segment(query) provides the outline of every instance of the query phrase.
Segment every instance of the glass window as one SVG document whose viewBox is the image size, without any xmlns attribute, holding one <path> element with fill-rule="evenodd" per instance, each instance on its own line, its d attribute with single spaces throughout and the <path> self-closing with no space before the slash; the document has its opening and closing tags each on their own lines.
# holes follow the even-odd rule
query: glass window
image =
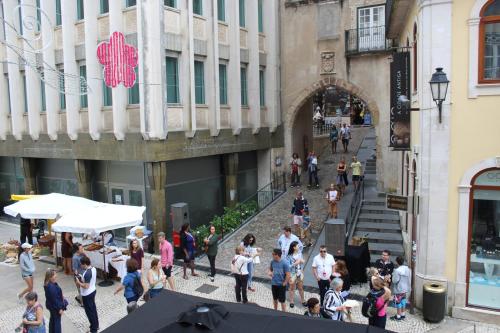
<svg viewBox="0 0 500 333">
<path fill-rule="evenodd" d="M 27 90 L 26 75 L 24 74 L 23 73 L 22 78 L 23 91 L 24 107 L 24 112 L 27 113 L 28 113 L 28 107 L 27 94 Z"/>
<path fill-rule="evenodd" d="M 489 1 L 486 6 L 482 8 L 482 15 L 480 25 L 480 40 L 479 81 L 483 83 L 496 83 L 500 82 L 500 0 Z"/>
<path fill-rule="evenodd" d="M 478 176 L 472 186 L 473 209 L 472 211 L 471 222 L 469 270 L 469 280 L 468 305 L 483 307 L 496 310 L 500 310 L 500 304 L 497 299 L 500 299 L 500 272 L 498 268 L 500 264 L 500 169 L 494 169 L 485 172 Z"/>
<path fill-rule="evenodd" d="M 7 94 L 9 101 L 8 108 L 9 106 L 9 114 L 11 113 L 12 109 L 11 102 L 10 87 L 9 82 L 9 78 L 7 74 L 5 75 L 7 90 Z"/>
<path fill-rule="evenodd" d="M 23 35 L 23 16 L 21 2 L 22 1 L 18 0 L 18 7 L 16 7 L 16 9 L 18 13 L 18 17 L 19 23 L 18 21 L 19 27 L 20 36 L 21 35 Z"/>
<path fill-rule="evenodd" d="M 266 105 L 265 100 L 265 74 L 264 70 L 260 70 L 259 73 L 259 79 L 260 97 L 260 106 L 263 107 Z"/>
<path fill-rule="evenodd" d="M 245 4 L 245 0 L 239 0 L 239 23 L 240 27 L 244 27 L 246 26 L 245 17 L 245 9 L 246 11 Z"/>
<path fill-rule="evenodd" d="M 491 16 L 499 16 L 500 14 L 500 1 L 497 0 L 492 2 L 484 9 L 483 15 L 484 17 Z"/>
<path fill-rule="evenodd" d="M 167 94 L 167 103 L 172 104 L 176 104 L 180 103 L 179 86 L 178 60 L 177 58 L 173 57 L 166 57 Z"/>
<path fill-rule="evenodd" d="M 195 75 L 195 100 L 196 104 L 205 104 L 205 98 L 204 77 L 204 63 L 200 61 L 195 61 L 194 63 Z"/>
<path fill-rule="evenodd" d="M 64 111 L 66 109 L 66 105 L 65 92 L 64 94 L 65 88 L 65 83 L 64 70 L 60 70 L 59 77 L 59 103 L 60 111 Z"/>
<path fill-rule="evenodd" d="M 136 6 L 136 0 L 126 0 L 126 7 Z"/>
<path fill-rule="evenodd" d="M 164 5 L 167 6 L 174 8 L 176 8 L 176 0 L 164 0 Z"/>
<path fill-rule="evenodd" d="M 199 15 L 203 15 L 203 13 L 202 0 L 193 0 L 193 13 Z"/>
<path fill-rule="evenodd" d="M 139 104 L 140 102 L 139 83 L 139 79 L 138 66 L 135 67 L 136 81 L 133 87 L 129 89 L 128 90 L 128 104 Z"/>
<path fill-rule="evenodd" d="M 109 0 L 100 0 L 100 13 L 103 14 L 108 13 L 109 11 Z"/>
<path fill-rule="evenodd" d="M 262 0 L 258 0 L 258 30 L 261 34 L 262 33 L 264 32 L 263 15 L 263 5 Z"/>
<path fill-rule="evenodd" d="M 112 106 L 112 88 L 107 86 L 106 85 L 104 81 L 102 81 L 103 93 L 103 106 Z"/>
<path fill-rule="evenodd" d="M 45 86 L 45 82 L 42 80 L 40 80 L 41 90 L 41 111 L 46 111 L 46 97 Z"/>
<path fill-rule="evenodd" d="M 248 102 L 247 85 L 247 71 L 245 67 L 241 67 L 240 71 L 241 85 L 241 105 L 244 106 L 248 106 Z"/>
<path fill-rule="evenodd" d="M 227 105 L 227 66 L 224 64 L 219 64 L 219 83 L 220 103 L 222 105 Z"/>
<path fill-rule="evenodd" d="M 56 25 L 58 26 L 62 24 L 61 6 L 61 0 L 56 0 Z"/>
<path fill-rule="evenodd" d="M 87 108 L 88 106 L 88 98 L 87 94 L 81 94 L 80 97 L 80 108 Z M 86 67 L 85 65 L 81 65 L 79 69 L 80 75 L 80 77 L 84 78 L 86 83 L 87 77 Z"/>
<path fill-rule="evenodd" d="M 77 20 L 83 20 L 84 18 L 84 7 L 83 0 L 77 0 Z"/>
<path fill-rule="evenodd" d="M 218 16 L 218 20 L 224 22 L 225 22 L 225 0 L 217 0 Z"/>
</svg>

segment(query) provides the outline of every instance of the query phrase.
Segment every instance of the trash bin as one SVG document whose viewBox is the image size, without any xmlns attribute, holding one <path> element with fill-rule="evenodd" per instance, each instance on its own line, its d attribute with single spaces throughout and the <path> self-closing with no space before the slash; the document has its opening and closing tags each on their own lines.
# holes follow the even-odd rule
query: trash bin
<svg viewBox="0 0 500 333">
<path fill-rule="evenodd" d="M 444 319 L 446 308 L 446 289 L 443 285 L 436 283 L 428 283 L 423 286 L 423 316 L 426 321 L 434 323 L 440 322 Z"/>
</svg>

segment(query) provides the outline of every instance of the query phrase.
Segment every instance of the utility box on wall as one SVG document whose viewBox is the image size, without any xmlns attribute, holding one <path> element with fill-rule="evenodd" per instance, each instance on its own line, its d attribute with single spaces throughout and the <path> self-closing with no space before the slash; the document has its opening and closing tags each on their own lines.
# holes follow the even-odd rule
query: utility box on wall
<svg viewBox="0 0 500 333">
<path fill-rule="evenodd" d="M 189 211 L 188 204 L 186 203 L 176 203 L 171 205 L 171 217 L 173 228 L 174 231 L 179 232 L 181 228 L 184 223 L 188 223 L 190 222 L 189 215 Z"/>
<path fill-rule="evenodd" d="M 345 221 L 342 219 L 330 219 L 325 222 L 325 244 L 329 253 L 336 257 L 343 257 L 345 254 L 345 244 L 346 230 Z"/>
</svg>

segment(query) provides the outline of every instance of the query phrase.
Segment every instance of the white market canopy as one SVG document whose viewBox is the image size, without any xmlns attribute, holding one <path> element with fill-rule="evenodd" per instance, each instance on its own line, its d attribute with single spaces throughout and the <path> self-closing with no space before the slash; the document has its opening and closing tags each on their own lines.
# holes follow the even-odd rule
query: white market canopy
<svg viewBox="0 0 500 333">
<path fill-rule="evenodd" d="M 106 231 L 128 227 L 139 226 L 143 221 L 143 215 L 145 207 L 130 206 L 109 204 L 102 204 L 97 207 L 87 208 L 83 210 L 63 215 L 57 222 L 52 225 L 52 229 L 56 232 L 65 232 L 80 233 L 96 235 Z"/>
<path fill-rule="evenodd" d="M 26 219 L 55 219 L 66 214 L 74 212 L 82 211 L 82 210 L 103 205 L 102 203 L 79 197 L 56 193 L 53 193 L 45 195 L 41 195 L 28 199 L 19 201 L 3 208 L 5 213 L 14 217 L 20 216 Z"/>
</svg>

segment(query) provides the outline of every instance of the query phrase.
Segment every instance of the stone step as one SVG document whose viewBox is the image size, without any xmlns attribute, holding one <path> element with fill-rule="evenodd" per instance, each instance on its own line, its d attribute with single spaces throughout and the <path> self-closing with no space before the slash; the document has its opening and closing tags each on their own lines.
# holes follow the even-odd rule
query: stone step
<svg viewBox="0 0 500 333">
<path fill-rule="evenodd" d="M 400 221 L 399 215 L 396 214 L 396 215 L 388 213 L 381 214 L 367 213 L 361 213 L 359 217 L 359 221 L 362 222 L 374 222 L 395 223 L 399 223 Z"/>
<path fill-rule="evenodd" d="M 363 201 L 363 205 L 374 206 L 380 206 L 385 207 L 386 203 L 385 199 L 382 199 L 378 197 L 368 197 L 370 198 L 365 198 Z"/>
<path fill-rule="evenodd" d="M 361 211 L 362 215 L 364 213 L 383 214 L 390 214 L 398 216 L 398 213 L 394 211 L 388 210 L 384 207 L 386 206 L 378 205 L 369 205 L 365 204 L 361 206 Z"/>
<path fill-rule="evenodd" d="M 380 254 L 383 252 L 382 251 L 386 250 L 390 251 L 392 259 L 393 258 L 397 256 L 404 256 L 404 249 L 402 245 L 398 244 L 375 243 L 373 243 L 369 242 L 369 249 L 371 254 Z M 372 257 L 372 261 L 376 261 L 374 260 Z"/>
<path fill-rule="evenodd" d="M 380 243 L 388 243 L 401 244 L 403 243 L 403 239 L 401 234 L 397 233 L 371 232 L 360 232 L 358 231 L 353 235 L 358 237 L 367 238 L 369 242 Z"/>
<path fill-rule="evenodd" d="M 356 227 L 356 232 L 380 232 L 397 233 L 401 233 L 401 228 L 399 224 L 400 223 L 387 223 L 367 222 L 363 222 L 359 221 Z"/>
</svg>

